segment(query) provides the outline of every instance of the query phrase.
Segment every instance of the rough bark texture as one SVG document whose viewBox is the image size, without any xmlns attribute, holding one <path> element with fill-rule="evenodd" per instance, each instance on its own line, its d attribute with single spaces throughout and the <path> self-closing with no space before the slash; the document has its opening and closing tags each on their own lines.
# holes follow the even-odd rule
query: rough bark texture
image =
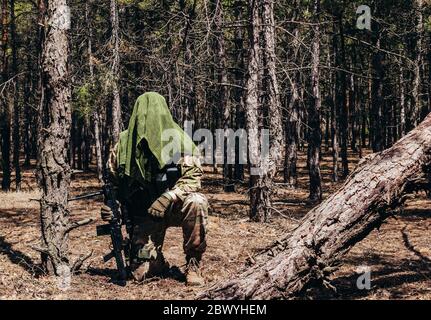
<svg viewBox="0 0 431 320">
<path fill-rule="evenodd" d="M 235 109 L 235 125 L 237 129 L 243 129 L 245 126 L 244 94 L 245 74 L 244 33 L 245 33 L 242 28 L 237 28 L 234 33 L 235 56 L 237 67 L 235 68 L 234 75 L 235 83 L 237 86 L 234 91 L 233 97 L 236 108 Z M 235 165 L 234 176 L 235 182 L 244 181 L 244 165 L 240 163 L 240 146 L 238 141 L 235 147 Z M 243 8 L 243 4 L 241 0 L 234 1 L 234 14 L 235 20 L 240 20 L 244 18 Z"/>
<path fill-rule="evenodd" d="M 251 173 L 250 182 L 250 202 L 251 206 L 250 216 L 252 220 L 260 222 L 269 220 L 271 207 L 270 200 L 273 187 L 272 180 L 277 172 L 277 166 L 282 158 L 283 133 L 276 128 L 282 128 L 281 115 L 281 104 L 276 73 L 275 37 L 274 4 L 272 0 L 256 1 L 251 0 L 250 5 L 250 37 L 249 76 L 247 84 L 247 126 L 249 137 L 249 153 L 251 162 L 260 172 Z M 268 120 L 261 121 L 270 128 L 270 138 L 269 155 L 263 154 L 258 132 L 259 124 L 258 109 L 269 115 Z M 263 74 L 262 85 L 259 87 L 259 66 L 260 56 L 263 61 Z M 264 89 L 263 105 L 259 102 L 260 87 Z M 261 38 L 263 46 L 258 46 Z"/>
<path fill-rule="evenodd" d="M 289 184 L 289 186 L 295 188 L 297 185 L 297 167 L 299 131 L 300 127 L 299 110 L 299 94 L 298 85 L 301 80 L 299 71 L 294 71 L 294 78 L 290 80 L 291 92 L 291 96 L 288 104 L 285 129 L 285 139 L 286 143 L 285 152 L 284 175 L 284 182 Z M 295 62 L 298 63 L 299 57 L 299 52 L 300 44 L 299 39 L 300 35 L 299 28 L 296 28 L 293 32 L 294 40 L 293 44 L 294 48 L 292 56 Z"/>
<path fill-rule="evenodd" d="M 218 92 L 220 104 L 217 107 L 223 110 L 222 123 L 224 129 L 227 130 L 231 127 L 231 107 L 229 101 L 230 100 L 229 91 L 227 87 L 228 79 L 225 44 L 225 41 L 222 27 L 223 25 L 223 8 L 222 1 L 218 0 L 211 0 L 211 5 L 214 16 L 214 43 L 216 67 L 218 82 Z M 227 140 L 225 136 L 224 141 L 224 160 L 223 167 L 224 189 L 225 192 L 235 192 L 235 187 L 233 183 L 233 167 L 230 161 L 228 161 L 227 148 Z"/>
<path fill-rule="evenodd" d="M 92 114 L 91 117 L 93 124 L 93 130 L 95 149 L 96 161 L 97 175 L 100 183 L 103 181 L 103 159 L 101 142 L 100 117 L 100 108 L 96 105 Z M 87 47 L 88 57 L 89 71 L 91 82 L 95 81 L 94 80 L 94 74 L 93 51 L 93 26 L 91 25 L 90 12 L 90 6 L 92 5 L 92 1 L 87 1 L 85 6 L 85 10 L 86 20 L 88 28 L 88 37 L 87 41 L 88 49 Z"/>
<path fill-rule="evenodd" d="M 15 185 L 16 191 L 20 191 L 21 187 L 21 181 L 20 158 L 20 123 L 21 113 L 19 101 L 19 81 L 18 76 L 17 39 L 16 25 L 15 8 L 15 0 L 10 0 L 10 26 L 11 36 L 12 58 L 12 74 L 16 77 L 13 84 L 13 108 L 14 112 L 13 129 L 13 162 L 15 170 Z"/>
<path fill-rule="evenodd" d="M 383 54 L 380 50 L 381 44 L 381 36 L 380 32 L 381 28 L 377 22 L 376 25 L 376 29 L 374 36 L 374 44 L 376 48 L 372 56 L 371 66 L 372 70 L 371 98 L 370 119 L 370 123 L 371 145 L 374 152 L 380 151 L 383 149 L 382 140 L 383 135 L 381 126 L 383 99 L 383 89 L 385 73 L 383 62 Z"/>
<path fill-rule="evenodd" d="M 39 111 L 40 121 L 38 168 L 38 181 L 42 192 L 41 205 L 42 250 L 49 271 L 66 278 L 70 271 L 68 253 L 68 229 L 69 221 L 68 198 L 70 179 L 70 169 L 67 157 L 71 122 L 71 110 L 70 101 L 71 95 L 68 58 L 70 50 L 67 33 L 67 26 L 59 22 L 67 19 L 67 5 L 66 0 L 54 0 L 48 1 L 45 32 L 43 44 L 42 63 L 42 86 L 44 98 Z"/>
<path fill-rule="evenodd" d="M 308 144 L 308 155 L 307 162 L 309 171 L 310 183 L 310 192 L 309 197 L 311 201 L 321 201 L 322 196 L 320 164 L 321 132 L 320 124 L 321 110 L 320 75 L 320 29 L 319 25 L 320 5 L 320 0 L 315 0 L 313 12 L 315 17 L 313 28 L 314 38 L 312 48 L 312 65 L 311 76 L 312 96 L 310 100 L 308 111 L 308 123 L 309 127 Z"/>
<path fill-rule="evenodd" d="M 281 105 L 279 86 L 277 78 L 276 54 L 275 50 L 276 46 L 275 23 L 274 16 L 274 0 L 264 0 L 262 3 L 262 12 L 263 34 L 264 49 L 265 77 L 265 89 L 264 91 L 267 95 L 267 99 L 269 115 L 269 126 L 271 134 L 270 157 L 271 161 L 269 170 L 269 174 L 271 179 L 276 175 L 277 169 L 277 165 L 279 165 L 282 159 L 282 148 L 284 141 L 284 137 L 282 132 Z"/>
<path fill-rule="evenodd" d="M 411 92 L 412 100 L 411 109 L 409 113 L 410 116 L 407 123 L 408 127 L 407 129 L 410 130 L 416 126 L 418 122 L 421 109 L 421 98 L 420 96 L 421 80 L 422 48 L 423 40 L 422 40 L 424 28 L 422 9 L 423 11 L 423 0 L 415 0 L 413 5 L 415 9 L 416 15 L 415 46 L 415 53 L 413 69 L 413 73 L 412 94 Z"/>
<path fill-rule="evenodd" d="M 10 106 L 7 97 L 7 93 L 3 93 L 0 106 L 3 110 L 2 111 L 0 120 L 1 136 L 1 149 L 2 159 L 1 168 L 3 172 L 2 187 L 2 191 L 7 191 L 10 189 L 11 179 L 10 150 L 10 127 L 11 119 Z M 9 34 L 8 33 L 8 0 L 2 0 L 1 13 L 1 21 L 2 27 L 0 56 L 1 70 L 1 75 L 2 83 L 8 81 L 8 60 L 7 51 Z"/>
<path fill-rule="evenodd" d="M 111 148 L 116 143 L 119 137 L 120 132 L 122 129 L 122 121 L 120 99 L 120 94 L 118 82 L 119 81 L 120 61 L 119 50 L 120 50 L 119 27 L 119 20 L 118 13 L 117 0 L 111 0 L 111 23 L 112 33 L 111 37 L 112 53 L 112 65 L 111 69 L 112 73 L 112 91 L 113 95 L 112 108 L 112 131 Z"/>
<path fill-rule="evenodd" d="M 338 106 L 339 108 L 339 118 L 340 140 L 340 152 L 342 168 L 342 176 L 343 178 L 347 177 L 349 173 L 348 162 L 348 112 L 347 85 L 347 75 L 345 71 L 348 70 L 346 58 L 345 41 L 344 37 L 343 16 L 343 12 L 339 12 L 337 15 L 340 45 L 339 50 L 339 65 L 343 70 L 341 71 L 339 73 L 339 84 L 341 88 Z"/>
<path fill-rule="evenodd" d="M 389 149 L 369 156 L 362 161 L 343 186 L 335 193 L 307 214 L 298 228 L 294 230 L 290 236 L 279 242 L 267 252 L 256 257 L 256 264 L 232 280 L 212 288 L 201 297 L 218 299 L 279 299 L 296 297 L 311 285 L 325 280 L 349 249 L 364 238 L 390 215 L 390 211 L 400 206 L 405 199 L 405 194 L 411 192 L 417 178 L 429 173 L 431 162 L 431 115 L 428 115 L 424 122 Z"/>
<path fill-rule="evenodd" d="M 248 71 L 248 75 L 246 87 L 246 102 L 245 100 L 248 138 L 248 144 L 250 161 L 254 167 L 263 168 L 262 160 L 260 156 L 259 117 L 259 63 L 261 56 L 259 41 L 260 32 L 258 2 L 254 0 L 250 0 L 249 6 L 250 22 L 249 39 L 250 45 L 249 50 Z M 259 221 L 264 221 L 267 210 L 269 206 L 268 183 L 266 175 L 257 175 L 255 174 L 250 176 L 250 218 Z"/>
<path fill-rule="evenodd" d="M 338 121 L 337 123 L 338 115 L 338 109 L 337 105 L 338 101 L 338 93 L 337 95 L 338 87 L 338 76 L 336 73 L 333 77 L 333 81 L 331 89 L 332 90 L 331 111 L 331 133 L 332 141 L 331 139 L 332 155 L 333 162 L 332 167 L 332 180 L 337 183 L 339 179 L 339 143 L 338 136 L 339 138 Z M 333 48 L 334 52 L 334 65 L 337 66 L 338 64 L 338 50 L 337 37 L 334 35 L 332 39 Z M 334 30 L 336 30 L 335 27 L 334 25 Z"/>
</svg>

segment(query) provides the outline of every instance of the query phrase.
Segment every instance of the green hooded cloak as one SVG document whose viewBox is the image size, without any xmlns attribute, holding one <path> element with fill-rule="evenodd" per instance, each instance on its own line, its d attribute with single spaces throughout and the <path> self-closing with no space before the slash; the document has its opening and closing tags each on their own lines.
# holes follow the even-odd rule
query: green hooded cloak
<svg viewBox="0 0 431 320">
<path fill-rule="evenodd" d="M 124 166 L 124 174 L 132 179 L 150 182 L 151 172 L 148 172 L 147 165 L 150 155 L 144 153 L 141 142 L 145 139 L 149 149 L 156 160 L 159 170 L 171 163 L 177 163 L 181 156 L 186 155 L 199 155 L 198 150 L 192 140 L 178 125 L 173 119 L 164 97 L 157 93 L 153 92 L 149 92 L 140 96 L 136 102 L 129 123 L 128 129 L 122 132 L 120 135 L 117 158 L 119 166 Z"/>
</svg>

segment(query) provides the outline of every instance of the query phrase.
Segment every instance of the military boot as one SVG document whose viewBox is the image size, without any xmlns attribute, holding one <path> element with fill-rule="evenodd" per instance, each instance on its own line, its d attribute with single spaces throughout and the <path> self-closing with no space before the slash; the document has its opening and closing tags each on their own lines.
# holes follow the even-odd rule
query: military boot
<svg viewBox="0 0 431 320">
<path fill-rule="evenodd" d="M 147 260 L 143 261 L 132 266 L 132 276 L 135 281 L 142 282 L 151 278 L 156 277 L 163 277 L 169 270 L 169 265 L 164 258 L 162 253 L 158 253 L 156 259 Z"/>
<path fill-rule="evenodd" d="M 200 259 L 194 258 L 189 258 L 191 259 L 187 259 L 187 265 L 185 275 L 186 273 L 186 285 L 191 286 L 201 286 L 205 285 L 205 281 L 202 275 L 201 270 L 201 266 Z"/>
</svg>

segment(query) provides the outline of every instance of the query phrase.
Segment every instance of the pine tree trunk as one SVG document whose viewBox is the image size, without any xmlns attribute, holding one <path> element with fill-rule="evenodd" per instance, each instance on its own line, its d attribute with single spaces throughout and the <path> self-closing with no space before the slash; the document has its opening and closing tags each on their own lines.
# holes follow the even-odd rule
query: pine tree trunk
<svg viewBox="0 0 431 320">
<path fill-rule="evenodd" d="M 383 147 L 382 122 L 382 116 L 383 94 L 384 71 L 382 63 L 383 57 L 380 51 L 380 45 L 381 41 L 380 37 L 380 27 L 377 27 L 376 33 L 375 46 L 376 48 L 372 55 L 372 78 L 371 95 L 372 99 L 371 104 L 370 117 L 371 137 L 372 141 L 371 145 L 374 152 L 382 151 Z"/>
<path fill-rule="evenodd" d="M 41 209 L 42 249 L 44 261 L 48 271 L 64 279 L 70 276 L 70 271 L 68 245 L 68 232 L 69 220 L 68 199 L 70 179 L 70 169 L 67 152 L 69 142 L 71 122 L 71 107 L 70 103 L 71 95 L 69 67 L 69 55 L 70 51 L 67 31 L 69 27 L 67 23 L 68 17 L 68 8 L 66 0 L 53 0 L 48 2 L 46 10 L 46 20 L 48 24 L 44 34 L 42 58 L 42 80 L 43 98 L 42 106 L 39 112 L 40 121 L 38 167 L 38 181 L 42 194 L 40 203 Z"/>
<path fill-rule="evenodd" d="M 344 255 L 357 243 L 363 239 L 374 229 L 380 226 L 385 219 L 391 215 L 391 211 L 400 206 L 406 198 L 405 196 L 416 188 L 415 181 L 431 170 L 431 115 L 428 115 L 422 124 L 387 150 L 367 157 L 359 165 L 342 187 L 304 217 L 299 227 L 269 250 L 255 257 L 256 264 L 227 282 L 218 284 L 203 294 L 200 298 L 223 299 L 287 299 L 297 297 L 312 285 L 326 281 Z"/>
<path fill-rule="evenodd" d="M 1 146 L 2 162 L 1 167 L 3 172 L 2 185 L 2 191 L 10 191 L 11 177 L 10 150 L 10 137 L 11 115 L 7 92 L 6 92 L 4 97 L 1 102 L 3 111 L 1 115 L 0 123 L 1 133 Z M 1 41 L 1 62 L 1 78 L 3 83 L 7 81 L 9 76 L 8 69 L 8 60 L 7 51 L 9 38 L 8 27 L 8 0 L 2 0 L 1 15 L 2 30 Z"/>
<path fill-rule="evenodd" d="M 270 155 L 271 161 L 269 171 L 270 179 L 274 178 L 277 173 L 277 166 L 282 162 L 282 148 L 284 141 L 282 119 L 282 112 L 277 72 L 276 42 L 274 12 L 274 0 L 263 0 L 263 4 L 262 13 L 264 53 L 265 73 L 264 85 L 268 100 L 269 122 L 269 126 L 271 133 Z"/>
<path fill-rule="evenodd" d="M 289 184 L 289 187 L 296 188 L 297 184 L 297 167 L 299 135 L 299 101 L 298 83 L 300 83 L 300 72 L 295 70 L 293 79 L 290 80 L 291 88 L 291 94 L 288 105 L 287 112 L 285 130 L 285 139 L 286 143 L 285 150 L 284 177 L 284 182 Z M 298 27 L 293 31 L 294 43 L 293 58 L 296 63 L 299 59 L 299 43 L 300 45 L 299 37 L 300 35 Z"/>
<path fill-rule="evenodd" d="M 260 30 L 260 23 L 258 0 L 249 0 L 249 13 L 250 17 L 249 28 L 249 46 L 248 69 L 248 75 L 246 87 L 246 98 L 245 102 L 246 114 L 246 121 L 248 136 L 248 144 L 249 156 L 251 164 L 254 168 L 263 169 L 263 165 L 260 153 L 261 149 L 259 131 L 259 111 L 260 107 L 259 100 L 259 94 L 260 90 L 259 81 L 259 61 L 261 61 L 261 53 L 259 44 Z M 250 174 L 250 219 L 257 221 L 263 221 L 267 218 L 269 205 L 269 190 L 267 174 Z"/>
<path fill-rule="evenodd" d="M 14 81 L 13 90 L 13 108 L 14 112 L 13 131 L 13 162 L 15 170 L 15 187 L 17 192 L 21 190 L 21 182 L 20 159 L 20 116 L 19 93 L 18 61 L 17 54 L 17 41 L 15 11 L 15 0 L 10 0 L 10 15 L 11 19 L 10 24 L 11 36 L 12 58 L 12 74 L 16 77 Z"/>
<path fill-rule="evenodd" d="M 408 131 L 415 127 L 418 123 L 421 110 L 421 100 L 420 96 L 421 80 L 421 70 L 422 56 L 423 32 L 424 27 L 422 9 L 423 11 L 423 0 L 414 0 L 414 7 L 416 15 L 416 26 L 415 35 L 414 58 L 412 92 L 412 102 L 407 124 L 407 129 Z"/>
<path fill-rule="evenodd" d="M 119 138 L 119 135 L 122 129 L 122 117 L 121 112 L 120 93 L 119 86 L 120 58 L 120 51 L 119 24 L 119 18 L 118 11 L 117 0 L 111 0 L 110 6 L 111 22 L 111 26 L 112 32 L 111 36 L 112 54 L 112 64 L 111 68 L 112 76 L 112 91 L 113 97 L 111 113 L 111 119 L 112 121 L 111 126 L 112 130 L 111 134 L 110 145 L 111 148 L 116 144 Z"/>
<path fill-rule="evenodd" d="M 97 175 L 99 182 L 103 182 L 103 160 L 101 143 L 100 120 L 100 106 L 96 105 L 92 114 L 91 119 L 93 123 L 93 131 L 95 148 L 96 162 Z M 87 1 L 85 7 L 85 16 L 88 29 L 87 50 L 89 62 L 88 60 L 90 80 L 93 85 L 94 81 L 94 75 L 93 52 L 93 31 L 90 16 L 90 8 L 92 4 L 92 1 Z"/>
<path fill-rule="evenodd" d="M 399 83 L 400 103 L 400 135 L 403 136 L 406 134 L 406 109 L 405 96 L 404 75 L 404 69 L 402 65 L 402 62 L 400 62 L 399 73 Z"/>
<path fill-rule="evenodd" d="M 333 83 L 331 88 L 332 92 L 331 110 L 331 135 L 332 139 L 331 143 L 332 149 L 332 180 L 336 183 L 339 179 L 339 146 L 338 115 L 338 106 L 337 108 L 338 100 L 338 86 L 339 80 L 338 75 L 336 72 L 333 78 Z M 336 36 L 333 36 L 332 42 L 333 40 L 334 61 L 334 65 L 338 67 L 338 45 Z M 334 25 L 334 30 L 336 30 L 335 27 Z"/>
<path fill-rule="evenodd" d="M 251 186 L 250 191 L 250 218 L 257 222 L 269 221 L 271 214 L 271 194 L 273 190 L 273 179 L 277 173 L 277 166 L 282 158 L 281 150 L 283 143 L 281 116 L 281 104 L 276 73 L 275 39 L 274 5 L 272 0 L 255 1 L 250 0 L 250 40 L 249 75 L 247 86 L 247 113 L 249 148 L 249 155 L 252 164 L 258 172 L 251 172 L 250 182 Z M 263 60 L 262 86 L 265 96 L 263 100 L 266 104 L 262 109 L 263 113 L 269 113 L 269 119 L 267 123 L 270 129 L 270 142 L 268 155 L 264 152 L 263 147 L 260 143 L 260 137 L 258 132 L 259 124 L 259 64 Z M 259 47 L 259 38 L 262 38 L 263 47 Z"/>
<path fill-rule="evenodd" d="M 231 119 L 231 107 L 229 101 L 229 91 L 227 87 L 228 79 L 226 62 L 225 41 L 222 27 L 223 21 L 223 8 L 222 1 L 218 0 L 212 0 L 211 3 L 212 9 L 214 16 L 214 41 L 216 69 L 218 85 L 218 102 L 217 106 L 222 110 L 222 119 L 225 132 L 232 127 L 230 125 Z M 224 160 L 223 164 L 224 192 L 235 192 L 235 186 L 233 183 L 232 159 L 228 159 L 228 149 L 226 136 L 224 139 Z"/>
<path fill-rule="evenodd" d="M 30 102 L 30 95 L 32 87 L 32 79 L 33 74 L 30 59 L 28 59 L 27 66 L 27 74 L 25 78 L 27 80 L 24 84 L 24 101 L 23 105 L 24 109 L 24 118 L 23 143 L 25 159 L 24 162 L 24 166 L 29 166 L 32 153 L 31 142 L 31 126 L 32 118 L 31 120 L 32 112 Z"/>
<path fill-rule="evenodd" d="M 340 82 L 341 88 L 339 108 L 339 116 L 340 138 L 340 152 L 342 168 L 342 176 L 343 178 L 347 177 L 349 173 L 348 160 L 348 112 L 347 89 L 347 81 L 346 72 L 347 68 L 346 55 L 344 34 L 343 19 L 342 12 L 337 16 L 340 36 L 340 49 L 339 54 L 340 62 L 339 66 L 343 69 L 340 73 Z"/>
<path fill-rule="evenodd" d="M 311 75 L 312 97 L 309 104 L 308 113 L 308 124 L 309 128 L 308 141 L 308 165 L 310 181 L 310 192 L 309 197 L 311 201 L 320 201 L 322 198 L 321 175 L 320 168 L 320 158 L 322 134 L 320 125 L 321 109 L 320 76 L 320 28 L 319 24 L 320 20 L 320 0 L 315 0 L 313 4 L 313 14 L 314 18 L 313 25 L 313 29 L 314 37 L 312 47 L 312 66 Z"/>
<path fill-rule="evenodd" d="M 234 91 L 234 99 L 236 106 L 235 115 L 236 129 L 243 129 L 245 126 L 245 121 L 244 98 L 243 100 L 244 91 L 243 87 L 245 82 L 244 75 L 245 64 L 244 61 L 244 49 L 243 28 L 236 28 L 234 41 L 235 45 L 235 55 L 237 64 L 234 72 L 236 87 Z M 238 141 L 235 147 L 235 160 L 234 177 L 235 181 L 244 181 L 244 164 L 240 163 L 240 146 Z M 235 20 L 241 20 L 243 17 L 243 2 L 238 0 L 234 4 L 234 12 Z"/>
</svg>

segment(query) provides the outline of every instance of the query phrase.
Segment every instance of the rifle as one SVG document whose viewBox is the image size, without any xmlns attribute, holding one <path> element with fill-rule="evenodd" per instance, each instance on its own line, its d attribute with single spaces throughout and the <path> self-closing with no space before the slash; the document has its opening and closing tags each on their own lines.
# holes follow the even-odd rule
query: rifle
<svg viewBox="0 0 431 320">
<path fill-rule="evenodd" d="M 105 263 L 114 258 L 115 258 L 117 269 L 121 280 L 125 282 L 127 278 L 127 273 L 124 255 L 123 254 L 125 244 L 122 233 L 122 218 L 120 208 L 115 196 L 115 192 L 111 182 L 110 182 L 108 169 L 106 169 L 103 176 L 104 184 L 102 191 L 103 191 L 104 199 L 105 204 L 111 209 L 112 214 L 112 218 L 108 224 L 95 227 L 98 236 L 109 235 L 111 236 L 112 247 L 112 251 L 103 257 Z"/>
<path fill-rule="evenodd" d="M 86 199 L 92 198 L 97 196 L 104 195 L 104 194 L 103 190 L 98 190 L 100 191 L 90 193 L 82 194 L 72 198 L 68 199 L 69 202 L 74 201 Z"/>
<path fill-rule="evenodd" d="M 96 229 L 97 236 L 101 236 L 110 235 L 112 244 L 112 251 L 103 257 L 105 263 L 114 258 L 122 285 L 125 285 L 125 281 L 127 278 L 127 272 L 125 258 L 128 259 L 128 250 L 124 250 L 128 247 L 127 241 L 123 240 L 122 227 L 123 221 L 126 225 L 127 231 L 130 235 L 130 222 L 125 211 L 121 214 L 120 207 L 116 199 L 114 188 L 109 178 L 109 172 L 107 168 L 104 172 L 103 177 L 104 184 L 101 190 L 94 192 L 77 196 L 68 200 L 69 202 L 79 200 L 91 198 L 102 195 L 104 196 L 104 202 L 111 210 L 112 214 L 112 218 L 109 223 L 109 224 L 97 226 Z"/>
</svg>

